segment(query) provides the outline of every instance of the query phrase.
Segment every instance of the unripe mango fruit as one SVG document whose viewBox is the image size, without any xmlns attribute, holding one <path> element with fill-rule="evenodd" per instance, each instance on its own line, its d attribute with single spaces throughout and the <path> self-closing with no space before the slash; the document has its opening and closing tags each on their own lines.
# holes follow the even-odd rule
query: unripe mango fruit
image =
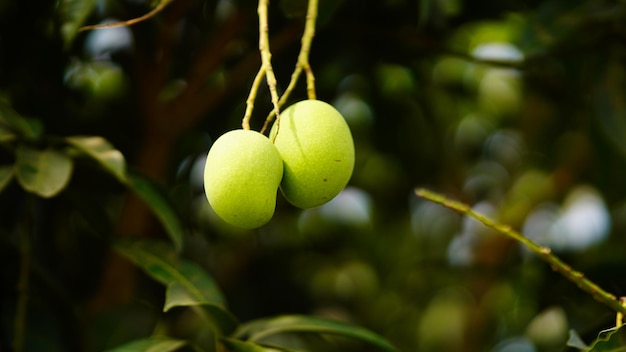
<svg viewBox="0 0 626 352">
<path fill-rule="evenodd" d="M 283 178 L 280 187 L 282 194 L 293 205 L 302 208 L 309 208 L 321 205 L 329 201 L 345 188 L 353 172 L 355 157 L 354 142 L 349 128 L 343 116 L 330 104 L 317 100 L 304 100 L 291 105 L 280 114 L 280 119 L 275 122 L 270 132 L 269 139 L 273 141 L 280 154 L 284 164 Z"/>
<path fill-rule="evenodd" d="M 270 140 L 265 136 L 255 131 L 239 129 L 227 132 L 217 139 L 209 151 L 207 156 L 204 173 L 204 183 L 206 196 L 215 213 L 226 222 L 239 227 L 249 229 L 260 227 L 269 221 L 273 216 L 276 205 L 276 197 L 283 172 L 283 163 L 277 150 Z"/>
</svg>

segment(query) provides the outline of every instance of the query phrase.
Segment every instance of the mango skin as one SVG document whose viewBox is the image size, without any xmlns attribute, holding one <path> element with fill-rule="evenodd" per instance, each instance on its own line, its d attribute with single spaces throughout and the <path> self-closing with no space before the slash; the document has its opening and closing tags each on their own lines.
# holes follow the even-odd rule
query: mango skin
<svg viewBox="0 0 626 352">
<path fill-rule="evenodd" d="M 204 173 L 204 184 L 206 196 L 215 213 L 226 222 L 241 228 L 250 229 L 259 227 L 267 223 L 273 216 L 276 205 L 276 198 L 283 171 L 283 163 L 277 150 L 267 137 L 255 131 L 238 129 L 230 131 L 219 137 L 208 152 Z"/>
<path fill-rule="evenodd" d="M 349 127 L 342 115 L 330 104 L 317 100 L 304 100 L 291 105 L 281 113 L 279 123 L 275 122 L 270 132 L 269 139 L 273 141 L 284 162 L 284 170 L 280 188 L 283 195 L 294 206 L 306 209 L 322 205 L 328 202 L 344 189 L 350 179 L 354 169 L 355 155 L 354 143 Z"/>
</svg>

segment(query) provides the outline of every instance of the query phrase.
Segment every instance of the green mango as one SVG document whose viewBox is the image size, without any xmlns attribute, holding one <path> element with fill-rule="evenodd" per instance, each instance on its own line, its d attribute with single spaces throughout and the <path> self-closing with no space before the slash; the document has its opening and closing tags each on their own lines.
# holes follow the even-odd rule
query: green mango
<svg viewBox="0 0 626 352">
<path fill-rule="evenodd" d="M 281 156 L 284 163 L 284 172 L 280 187 L 282 193 L 287 200 L 296 207 L 307 208 L 319 206 L 328 202 L 344 189 L 350 179 L 354 168 L 355 156 L 354 142 L 348 125 L 342 115 L 330 104 L 317 100 L 305 100 L 294 104 L 285 109 L 280 115 L 280 119 L 275 122 L 270 132 L 269 139 L 273 141 Z"/>
<path fill-rule="evenodd" d="M 249 229 L 260 227 L 268 222 L 274 214 L 278 189 L 283 173 L 283 163 L 277 150 L 270 140 L 265 136 L 255 131 L 239 129 L 227 132 L 217 139 L 209 151 L 207 156 L 204 173 L 204 184 L 206 196 L 215 213 L 226 222 L 239 227 Z"/>
</svg>

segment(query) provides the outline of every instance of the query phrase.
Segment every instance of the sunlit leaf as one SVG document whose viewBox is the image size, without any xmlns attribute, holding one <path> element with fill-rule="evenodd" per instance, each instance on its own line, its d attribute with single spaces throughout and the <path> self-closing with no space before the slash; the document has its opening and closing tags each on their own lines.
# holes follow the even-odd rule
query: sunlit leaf
<svg viewBox="0 0 626 352">
<path fill-rule="evenodd" d="M 148 179 L 137 174 L 127 174 L 127 184 L 150 208 L 161 223 L 172 241 L 177 251 L 181 250 L 183 243 L 183 228 L 178 216 L 173 206 L 164 192 L 159 189 L 156 185 Z"/>
<path fill-rule="evenodd" d="M 255 342 L 259 342 L 272 335 L 287 333 L 302 333 L 333 334 L 351 338 L 362 341 L 379 348 L 384 351 L 395 351 L 395 348 L 384 338 L 364 328 L 341 322 L 309 316 L 290 315 L 276 317 L 257 320 L 243 324 L 239 328 L 235 336 L 239 338 L 244 338 L 249 341 Z"/>
<path fill-rule="evenodd" d="M 19 182 L 25 190 L 36 194 L 46 198 L 53 197 L 65 188 L 70 179 L 73 167 L 72 159 L 62 152 L 52 149 L 47 149 L 42 151 L 34 148 L 22 145 L 16 149 L 16 156 L 15 173 Z"/>
<path fill-rule="evenodd" d="M 179 257 L 175 251 L 164 242 L 154 240 L 150 241 L 119 242 L 115 247 L 117 251 L 128 258 L 154 279 L 167 287 L 165 311 L 177 306 L 201 306 L 217 324 L 222 333 L 229 333 L 236 325 L 236 320 L 224 306 L 223 296 L 211 277 L 203 270 L 195 264 Z"/>
<path fill-rule="evenodd" d="M 162 337 L 154 337 L 152 338 L 140 339 L 129 342 L 123 345 L 106 351 L 107 352 L 168 352 L 175 351 L 188 344 L 183 340 L 174 339 Z"/>
<path fill-rule="evenodd" d="M 584 351 L 589 352 L 622 352 L 626 351 L 626 328 L 622 327 L 620 328 L 614 328 L 605 330 L 601 332 L 596 340 Z"/>
<path fill-rule="evenodd" d="M 68 143 L 76 148 L 81 152 L 90 157 L 100 164 L 104 169 L 119 180 L 124 183 L 126 182 L 126 164 L 125 159 L 122 153 L 111 145 L 106 139 L 96 136 L 77 136 L 65 138 Z"/>
<path fill-rule="evenodd" d="M 12 179 L 14 174 L 14 169 L 13 165 L 3 165 L 5 166 L 0 166 L 0 191 L 2 191 L 9 183 Z"/>
<path fill-rule="evenodd" d="M 71 44 L 79 30 L 83 25 L 93 10 L 96 4 L 96 0 L 62 0 L 58 2 L 58 9 L 62 23 L 61 26 L 61 34 L 67 47 Z"/>
</svg>

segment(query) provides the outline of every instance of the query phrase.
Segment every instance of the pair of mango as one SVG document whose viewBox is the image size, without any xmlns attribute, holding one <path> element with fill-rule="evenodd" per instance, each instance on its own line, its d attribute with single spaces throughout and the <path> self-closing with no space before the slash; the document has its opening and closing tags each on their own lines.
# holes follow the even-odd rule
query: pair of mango
<svg viewBox="0 0 626 352">
<path fill-rule="evenodd" d="M 275 122 L 269 134 L 269 138 L 255 131 L 239 129 L 225 133 L 215 141 L 207 156 L 204 173 L 204 183 L 206 196 L 215 213 L 226 222 L 239 227 L 251 229 L 264 225 L 271 219 L 275 211 L 278 188 L 287 201 L 298 208 L 311 208 L 327 203 L 345 188 L 353 172 L 355 157 L 354 144 L 350 130 L 342 115 L 333 106 L 318 100 L 304 100 L 290 106 L 281 113 L 279 123 Z"/>
</svg>

